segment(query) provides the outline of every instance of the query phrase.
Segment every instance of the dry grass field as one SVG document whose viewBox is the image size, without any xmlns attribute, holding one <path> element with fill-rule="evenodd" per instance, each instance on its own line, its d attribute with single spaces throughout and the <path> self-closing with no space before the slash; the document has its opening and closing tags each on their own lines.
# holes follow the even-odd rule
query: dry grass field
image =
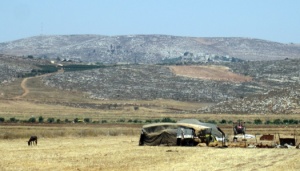
<svg viewBox="0 0 300 171">
<path fill-rule="evenodd" d="M 138 146 L 138 136 L 98 136 L 96 137 L 85 137 L 39 138 L 37 146 L 27 146 L 26 139 L 0 140 L 0 168 L 5 171 L 14 170 L 44 170 L 42 171 L 65 170 L 137 170 L 152 171 L 157 170 L 161 171 L 166 170 L 166 171 L 209 170 L 241 170 L 245 171 L 262 170 L 282 171 L 283 170 L 298 170 L 300 167 L 299 157 L 300 157 L 299 149 L 261 149 L 239 148 L 227 148 L 223 149 L 210 147 L 177 147 L 155 146 Z"/>
<path fill-rule="evenodd" d="M 170 66 L 169 68 L 177 75 L 194 78 L 205 79 L 212 80 L 227 81 L 238 82 L 242 82 L 251 81 L 252 79 L 251 77 L 247 76 L 239 75 L 229 71 L 229 68 L 222 66 L 216 66 L 212 65 L 210 66 Z"/>
</svg>

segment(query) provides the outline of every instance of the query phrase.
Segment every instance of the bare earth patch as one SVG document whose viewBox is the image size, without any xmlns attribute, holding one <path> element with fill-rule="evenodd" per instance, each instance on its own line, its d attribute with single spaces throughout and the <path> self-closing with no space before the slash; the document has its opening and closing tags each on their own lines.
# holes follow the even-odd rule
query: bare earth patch
<svg viewBox="0 0 300 171">
<path fill-rule="evenodd" d="M 170 66 L 171 71 L 177 75 L 182 76 L 194 78 L 196 78 L 208 80 L 224 81 L 239 82 L 247 82 L 252 80 L 252 78 L 248 76 L 245 76 L 234 73 L 230 71 L 228 67 L 211 65 L 212 66 Z"/>
</svg>

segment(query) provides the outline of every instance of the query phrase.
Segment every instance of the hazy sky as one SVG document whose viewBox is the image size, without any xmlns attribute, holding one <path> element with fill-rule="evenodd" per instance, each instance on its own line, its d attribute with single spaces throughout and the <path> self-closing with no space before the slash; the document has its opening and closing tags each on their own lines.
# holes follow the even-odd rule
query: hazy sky
<svg viewBox="0 0 300 171">
<path fill-rule="evenodd" d="M 245 37 L 256 38 L 285 43 L 300 43 L 300 0 L 192 0 L 0 0 L 0 9 L 1 13 L 0 18 L 0 42 L 4 42 L 33 36 L 44 35 L 90 34 L 108 35 L 112 36 L 116 35 L 139 34 L 163 34 L 179 36 L 206 37 Z"/>
</svg>

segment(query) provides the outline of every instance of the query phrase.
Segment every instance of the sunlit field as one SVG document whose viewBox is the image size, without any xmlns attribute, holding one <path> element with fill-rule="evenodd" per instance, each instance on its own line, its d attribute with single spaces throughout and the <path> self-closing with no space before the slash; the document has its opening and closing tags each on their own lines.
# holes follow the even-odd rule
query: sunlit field
<svg viewBox="0 0 300 171">
<path fill-rule="evenodd" d="M 285 170 L 298 170 L 300 167 L 299 157 L 300 157 L 299 149 L 261 149 L 239 148 L 224 148 L 202 147 L 178 147 L 156 146 L 138 146 L 138 136 L 122 136 L 75 137 L 51 138 L 39 138 L 37 146 L 27 146 L 26 139 L 0 140 L 0 164 L 1 170 L 82 170 L 147 170 L 151 171 L 156 170 L 183 170 L 181 171 L 191 170 L 276 170 L 280 171 Z"/>
</svg>

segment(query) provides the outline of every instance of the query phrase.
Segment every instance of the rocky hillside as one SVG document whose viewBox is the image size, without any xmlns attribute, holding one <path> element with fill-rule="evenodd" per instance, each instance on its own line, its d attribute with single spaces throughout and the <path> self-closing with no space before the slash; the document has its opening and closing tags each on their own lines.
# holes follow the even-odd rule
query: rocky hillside
<svg viewBox="0 0 300 171">
<path fill-rule="evenodd" d="M 247 94 L 253 92 L 261 92 L 261 90 L 257 90 L 254 83 L 248 83 L 253 86 L 247 89 L 247 90 L 239 88 L 244 85 L 240 83 L 234 83 L 222 82 L 189 78 L 185 77 L 177 76 L 166 66 L 152 65 L 125 65 L 123 66 L 114 66 L 80 72 L 69 72 L 61 73 L 44 78 L 44 83 L 49 86 L 58 88 L 63 90 L 74 91 L 81 91 L 88 92 L 91 98 L 100 99 L 113 99 L 124 100 L 128 99 L 143 100 L 151 100 L 160 98 L 165 99 L 170 99 L 182 101 L 199 102 L 217 102 L 224 101 L 238 97 L 242 94 Z"/>
<path fill-rule="evenodd" d="M 216 113 L 299 113 L 300 105 L 300 60 L 282 60 L 280 61 L 247 62 L 239 63 L 239 65 L 233 65 L 229 63 L 225 64 L 229 67 L 235 72 L 253 77 L 253 81 L 257 83 L 258 87 L 256 88 L 264 88 L 263 93 L 254 92 L 250 95 L 243 95 L 239 98 L 229 100 L 220 102 L 219 104 L 199 110 L 203 112 Z"/>
<path fill-rule="evenodd" d="M 150 100 L 159 98 L 193 102 L 208 102 L 215 103 L 215 105 L 199 109 L 199 113 L 207 112 L 210 113 L 296 113 L 300 107 L 300 103 L 299 99 L 300 95 L 300 60 L 282 60 L 280 61 L 258 61 L 234 63 L 222 63 L 233 72 L 251 77 L 251 81 L 242 82 L 210 80 L 208 79 L 201 79 L 179 76 L 175 75 L 168 66 L 156 65 L 133 65 L 113 66 L 85 71 L 79 72 L 69 72 L 61 73 L 47 77 L 43 80 L 46 85 L 64 90 L 73 91 L 82 91 L 90 93 L 90 98 L 101 99 L 121 99 Z"/>
<path fill-rule="evenodd" d="M 155 64 L 165 62 L 169 62 L 173 59 L 180 62 L 189 61 L 196 62 L 219 61 L 235 61 L 236 58 L 244 60 L 281 60 L 287 58 L 300 58 L 300 46 L 292 44 L 285 44 L 256 39 L 244 38 L 209 38 L 183 37 L 163 35 L 136 35 L 114 36 L 86 35 L 67 35 L 63 36 L 37 36 L 10 42 L 0 43 L 0 54 L 7 54 L 23 56 L 32 55 L 39 58 L 60 59 L 58 60 L 68 59 L 78 61 L 108 63 L 134 63 Z"/>
<path fill-rule="evenodd" d="M 39 68 L 36 66 L 41 65 L 48 65 L 51 63 L 48 61 L 44 60 L 32 59 L 27 57 L 23 58 L 18 57 L 9 55 L 6 55 L 0 54 L 0 85 L 6 83 L 13 81 L 21 75 L 25 73 L 29 73 L 34 69 Z"/>
</svg>

